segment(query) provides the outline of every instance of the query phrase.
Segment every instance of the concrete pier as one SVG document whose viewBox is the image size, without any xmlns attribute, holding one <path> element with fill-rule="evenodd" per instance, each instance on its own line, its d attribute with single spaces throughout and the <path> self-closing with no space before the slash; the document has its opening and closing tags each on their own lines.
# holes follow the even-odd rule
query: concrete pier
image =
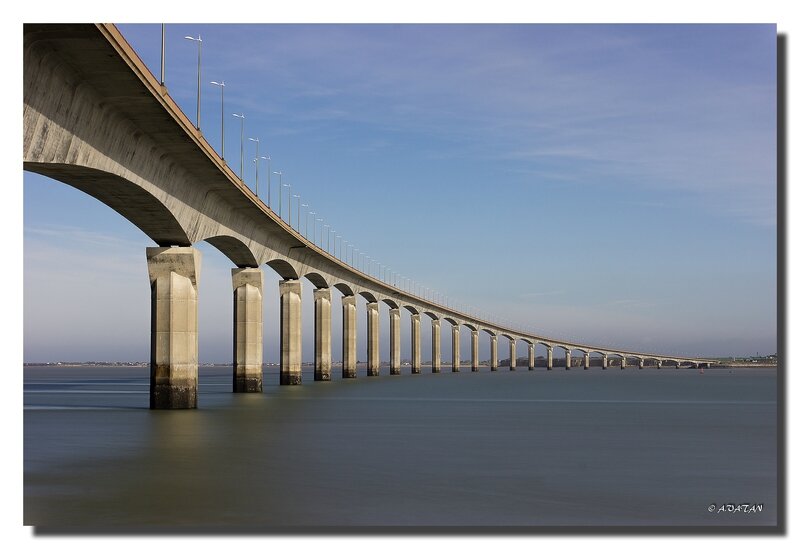
<svg viewBox="0 0 800 549">
<path fill-rule="evenodd" d="M 400 366 L 401 358 L 401 345 L 400 332 L 401 312 L 399 308 L 394 308 L 389 310 L 390 351 L 390 375 L 399 375 L 401 372 Z"/>
<path fill-rule="evenodd" d="M 661 369 L 662 367 L 662 361 L 663 360 L 659 359 L 657 361 L 657 369 Z"/>
<path fill-rule="evenodd" d="M 421 350 L 420 327 L 421 321 L 420 316 L 417 312 L 416 314 L 411 314 L 411 365 L 412 367 L 411 374 L 417 374 L 421 373 Z"/>
<path fill-rule="evenodd" d="M 547 349 L 547 369 L 552 371 L 553 367 L 553 356 L 552 347 L 548 346 Z"/>
<path fill-rule="evenodd" d="M 590 365 L 590 353 L 588 352 L 586 352 L 584 356 L 584 369 L 587 370 L 589 369 Z"/>
<path fill-rule="evenodd" d="M 366 305 L 367 321 L 367 376 L 378 376 L 380 368 L 379 339 L 379 302 L 371 302 Z"/>
<path fill-rule="evenodd" d="M 200 252 L 190 247 L 147 247 L 146 253 L 151 292 L 151 347 L 150 370 L 150 409 L 188 409 L 197 408 L 198 353 L 197 326 L 197 289 L 201 259 Z"/>
<path fill-rule="evenodd" d="M 571 350 L 567 349 L 566 352 L 565 358 L 566 364 L 566 368 L 567 370 L 571 369 Z"/>
<path fill-rule="evenodd" d="M 490 335 L 490 371 L 497 371 L 498 367 L 497 342 L 497 335 Z"/>
<path fill-rule="evenodd" d="M 602 369 L 605 370 L 608 368 L 608 356 L 604 354 L 602 357 L 603 362 L 602 363 Z"/>
<path fill-rule="evenodd" d="M 263 334 L 263 273 L 260 268 L 232 268 L 233 298 L 233 392 L 239 393 L 262 392 Z"/>
<path fill-rule="evenodd" d="M 283 280 L 279 282 L 280 304 L 280 385 L 297 385 L 302 383 L 301 365 L 302 361 L 302 349 L 301 292 L 302 288 L 300 280 Z"/>
<path fill-rule="evenodd" d="M 342 378 L 356 378 L 356 359 L 357 361 L 356 338 L 357 329 L 356 322 L 356 296 L 343 296 L 341 300 L 343 313 L 342 332 L 343 336 L 342 349 Z"/>
<path fill-rule="evenodd" d="M 452 372 L 460 372 L 460 325 L 456 324 L 452 326 Z"/>
<path fill-rule="evenodd" d="M 639 369 L 643 369 L 644 367 L 644 359 L 645 358 L 641 357 L 639 359 Z"/>
<path fill-rule="evenodd" d="M 511 372 L 516 370 L 516 339 L 509 339 L 509 368 Z"/>
<path fill-rule="evenodd" d="M 327 288 L 314 289 L 313 295 L 314 297 L 314 310 L 315 320 L 314 327 L 315 331 L 314 350 L 314 381 L 331 381 L 331 290 Z"/>
<path fill-rule="evenodd" d="M 440 323 L 440 319 L 431 319 L 431 330 L 432 338 L 431 342 L 432 354 L 432 373 L 439 373 L 441 370 L 441 344 Z"/>
<path fill-rule="evenodd" d="M 625 369 L 627 365 L 627 361 L 625 356 L 622 356 L 621 359 L 621 369 Z"/>
<path fill-rule="evenodd" d="M 528 365 L 529 365 L 528 369 L 530 370 L 534 370 L 535 356 L 535 344 L 530 343 L 532 344 L 528 344 Z"/>
<path fill-rule="evenodd" d="M 479 331 L 473 330 L 471 333 L 471 371 L 475 372 L 479 371 L 479 355 L 478 351 L 479 339 Z"/>
</svg>

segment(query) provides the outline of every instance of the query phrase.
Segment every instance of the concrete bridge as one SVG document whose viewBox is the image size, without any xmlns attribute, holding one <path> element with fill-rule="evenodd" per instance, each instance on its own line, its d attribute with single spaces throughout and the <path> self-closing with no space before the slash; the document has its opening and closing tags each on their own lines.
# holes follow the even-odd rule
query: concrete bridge
<svg viewBox="0 0 800 549">
<path fill-rule="evenodd" d="M 280 384 L 301 384 L 301 278 L 307 278 L 314 286 L 314 381 L 331 380 L 331 292 L 341 292 L 343 326 L 342 376 L 347 378 L 356 376 L 356 299 L 360 296 L 367 300 L 367 376 L 379 375 L 379 303 L 389 305 L 390 374 L 400 374 L 400 314 L 403 307 L 411 314 L 411 373 L 421 372 L 420 331 L 422 314 L 429 316 L 432 328 L 432 372 L 441 371 L 441 322 L 445 321 L 452 331 L 452 372 L 460 369 L 460 328 L 465 325 L 471 332 L 471 368 L 478 371 L 478 344 L 481 331 L 490 334 L 490 370 L 498 370 L 497 338 L 507 339 L 511 371 L 516 368 L 516 343 L 528 346 L 529 369 L 533 369 L 536 345 L 546 347 L 548 369 L 552 369 L 553 348 L 564 348 L 569 369 L 577 352 L 585 369 L 593 353 L 602 357 L 604 370 L 610 357 L 618 357 L 624 369 L 631 359 L 642 369 L 648 361 L 657 367 L 708 364 L 708 360 L 594 347 L 525 333 L 484 320 L 403 290 L 397 285 L 358 270 L 301 235 L 262 202 L 218 155 L 112 24 L 28 24 L 24 26 L 24 112 L 23 167 L 80 189 L 111 207 L 148 235 L 158 245 L 145 250 L 151 287 L 151 408 L 195 408 L 198 376 L 197 289 L 201 256 L 191 245 L 206 240 L 231 260 L 234 310 L 233 392 L 258 392 L 262 390 L 262 264 L 280 274 Z"/>
</svg>

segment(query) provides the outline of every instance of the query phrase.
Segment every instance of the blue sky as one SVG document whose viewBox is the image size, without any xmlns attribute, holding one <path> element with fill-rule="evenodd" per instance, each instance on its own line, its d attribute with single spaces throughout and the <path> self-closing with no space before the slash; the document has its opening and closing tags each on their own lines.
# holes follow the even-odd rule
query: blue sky
<svg viewBox="0 0 800 549">
<path fill-rule="evenodd" d="M 193 120 L 196 100 L 196 46 L 182 37 L 203 35 L 202 128 L 209 142 L 219 149 L 219 91 L 208 82 L 225 79 L 226 158 L 239 169 L 239 125 L 232 112 L 245 113 L 245 137 L 259 137 L 262 149 L 305 201 L 349 241 L 393 269 L 451 297 L 516 322 L 527 323 L 544 335 L 658 353 L 712 355 L 768 354 L 776 351 L 775 26 L 769 25 L 181 25 L 167 25 L 166 83 L 171 94 Z M 149 359 L 149 295 L 143 248 L 153 245 L 137 228 L 95 200 L 62 184 L 24 173 L 24 361 Z M 201 242 L 200 361 L 227 362 L 231 357 L 230 262 L 215 249 Z M 120 25 L 122 32 L 157 76 L 159 71 L 160 25 Z M 265 361 L 277 360 L 277 276 L 265 267 Z M 312 358 L 310 284 L 304 285 L 304 360 Z M 388 358 L 388 318 L 383 311 L 381 356 Z M 247 142 L 245 180 L 253 184 L 252 143 Z M 427 319 L 423 325 L 423 359 L 430 356 Z M 334 360 L 338 359 L 339 316 L 334 314 Z M 406 318 L 403 356 L 409 356 Z M 480 354 L 489 355 L 484 334 Z M 107 302 L 120 304 L 109 316 Z M 442 352 L 450 354 L 446 332 Z M 362 335 L 359 359 L 366 358 Z"/>
</svg>

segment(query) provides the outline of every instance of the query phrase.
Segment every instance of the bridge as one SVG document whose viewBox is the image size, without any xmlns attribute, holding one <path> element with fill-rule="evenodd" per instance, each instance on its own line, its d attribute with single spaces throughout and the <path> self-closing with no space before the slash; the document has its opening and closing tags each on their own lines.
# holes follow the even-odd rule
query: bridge
<svg viewBox="0 0 800 549">
<path fill-rule="evenodd" d="M 657 367 L 710 364 L 714 361 L 695 357 L 668 356 L 586 345 L 525 332 L 461 311 L 428 296 L 415 295 L 393 280 L 360 270 L 301 234 L 259 199 L 210 145 L 112 24 L 25 24 L 24 29 L 24 105 L 23 168 L 66 183 L 94 197 L 121 214 L 156 243 L 145 250 L 151 288 L 151 346 L 150 407 L 156 409 L 197 408 L 198 369 L 197 293 L 201 254 L 192 245 L 205 240 L 232 261 L 233 319 L 233 392 L 260 392 L 262 388 L 262 264 L 274 269 L 280 277 L 280 384 L 301 384 L 301 278 L 307 278 L 314 286 L 314 380 L 331 380 L 331 291 L 342 294 L 342 377 L 356 377 L 356 298 L 366 298 L 367 376 L 380 374 L 379 336 L 380 302 L 389 305 L 390 375 L 400 374 L 401 308 L 410 312 L 411 373 L 421 373 L 421 314 L 430 317 L 432 329 L 432 372 L 441 372 L 441 321 L 451 327 L 453 373 L 460 370 L 460 327 L 471 330 L 471 370 L 479 370 L 478 345 L 481 331 L 490 335 L 490 370 L 498 370 L 497 338 L 507 339 L 511 370 L 516 370 L 517 342 L 528 344 L 528 369 L 534 369 L 536 345 L 545 346 L 547 369 L 553 368 L 553 348 L 564 348 L 567 368 L 572 368 L 574 352 L 582 355 L 582 368 L 589 368 L 591 354 L 600 355 L 605 370 L 614 356 L 624 369 L 630 359 L 643 369 L 648 360 Z"/>
</svg>

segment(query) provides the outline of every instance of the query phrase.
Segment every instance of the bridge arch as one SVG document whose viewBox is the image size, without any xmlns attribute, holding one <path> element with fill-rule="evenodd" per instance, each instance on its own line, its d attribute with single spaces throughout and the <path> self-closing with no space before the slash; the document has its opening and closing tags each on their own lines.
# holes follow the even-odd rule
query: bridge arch
<svg viewBox="0 0 800 549">
<path fill-rule="evenodd" d="M 371 303 L 375 303 L 379 301 L 372 292 L 366 291 L 362 291 L 358 293 L 367 300 L 367 302 Z"/>
<path fill-rule="evenodd" d="M 462 325 L 466 327 L 471 331 L 475 332 L 479 331 L 479 329 L 475 324 L 469 323 L 463 323 Z"/>
<path fill-rule="evenodd" d="M 326 288 L 330 287 L 324 276 L 318 273 L 314 272 L 309 272 L 303 277 L 310 281 L 317 289 Z"/>
<path fill-rule="evenodd" d="M 192 244 L 187 232 L 165 204 L 157 197 L 140 186 L 122 177 L 102 170 L 71 164 L 23 162 L 23 170 L 40 174 L 73 187 L 95 198 L 120 214 L 143 232 L 159 246 L 188 246 Z"/>
<path fill-rule="evenodd" d="M 232 261 L 236 266 L 241 268 L 248 267 L 259 267 L 259 264 L 255 256 L 248 246 L 236 237 L 225 235 L 220 235 L 206 238 L 205 241 L 212 245 Z"/>
<path fill-rule="evenodd" d="M 411 305 L 403 305 L 403 309 L 404 308 L 412 314 L 420 314 L 420 313 L 419 309 Z"/>
<path fill-rule="evenodd" d="M 389 298 L 385 298 L 381 300 L 383 301 L 382 302 L 386 303 L 390 309 L 400 309 L 400 305 L 394 300 Z"/>
<path fill-rule="evenodd" d="M 297 270 L 288 261 L 281 259 L 274 259 L 267 262 L 266 265 L 273 269 L 277 273 L 285 280 L 298 280 L 299 276 Z"/>
<path fill-rule="evenodd" d="M 487 333 L 489 336 L 494 337 L 497 335 L 496 332 L 488 328 L 482 328 L 481 331 Z"/>
<path fill-rule="evenodd" d="M 439 316 L 438 315 L 434 313 L 429 311 L 425 311 L 424 314 L 428 316 L 431 320 L 438 320 L 439 318 Z"/>
<path fill-rule="evenodd" d="M 343 296 L 354 296 L 354 290 L 347 284 L 343 282 L 337 282 L 332 286 L 341 292 Z"/>
</svg>

